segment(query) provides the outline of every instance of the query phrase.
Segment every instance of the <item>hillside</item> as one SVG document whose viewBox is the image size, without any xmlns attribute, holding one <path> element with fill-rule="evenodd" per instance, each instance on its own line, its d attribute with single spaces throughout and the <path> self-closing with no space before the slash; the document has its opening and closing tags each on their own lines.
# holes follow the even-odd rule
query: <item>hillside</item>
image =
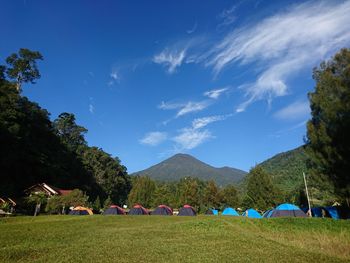
<svg viewBox="0 0 350 263">
<path fill-rule="evenodd" d="M 303 147 L 303 146 L 294 149 L 286 152 L 280 153 L 265 161 L 260 164 L 259 165 L 265 169 L 265 171 L 272 175 L 275 183 L 283 190 L 290 191 L 294 189 L 303 183 L 303 179 L 302 174 L 303 172 L 307 173 L 308 170 L 306 166 L 307 160 L 307 156 Z"/>
<path fill-rule="evenodd" d="M 216 168 L 209 165 L 197 159 L 190 155 L 186 154 L 176 154 L 168 159 L 147 169 L 137 172 L 131 175 L 147 176 L 146 175 L 155 180 L 162 181 L 176 181 L 184 177 L 195 177 L 204 180 L 214 180 L 217 184 L 222 186 L 225 185 L 239 182 L 243 179 L 246 174 L 244 171 L 237 169 L 229 167 Z"/>
</svg>

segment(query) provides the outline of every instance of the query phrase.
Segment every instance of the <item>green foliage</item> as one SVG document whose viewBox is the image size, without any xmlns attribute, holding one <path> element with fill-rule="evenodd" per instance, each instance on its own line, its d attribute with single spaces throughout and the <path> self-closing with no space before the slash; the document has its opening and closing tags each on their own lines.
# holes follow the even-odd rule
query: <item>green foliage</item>
<svg viewBox="0 0 350 263">
<path fill-rule="evenodd" d="M 204 198 L 204 204 L 208 207 L 218 208 L 220 206 L 221 200 L 221 194 L 220 190 L 216 184 L 213 180 L 209 180 L 211 181 L 208 181 L 206 186 L 204 190 L 204 195 L 203 200 Z"/>
<path fill-rule="evenodd" d="M 35 61 L 44 59 L 40 53 L 36 51 L 32 51 L 28 49 L 21 48 L 18 53 L 14 53 L 7 58 L 6 61 L 9 66 L 6 70 L 7 76 L 11 79 L 15 80 L 18 92 L 22 91 L 21 90 L 21 84 L 24 82 L 28 82 L 35 83 L 35 80 L 40 78 L 40 74 Z"/>
<path fill-rule="evenodd" d="M 350 131 L 350 49 L 343 49 L 329 61 L 322 63 L 319 68 L 314 69 L 313 77 L 316 82 L 316 87 L 314 92 L 309 93 L 309 97 L 311 108 L 312 118 L 307 124 L 307 144 L 308 154 L 311 160 L 311 172 L 315 177 L 319 176 L 328 177 L 335 186 L 337 191 L 337 194 L 348 200 L 349 206 L 350 194 L 350 178 L 349 174 L 350 166 L 350 141 L 349 137 Z"/>
<path fill-rule="evenodd" d="M 125 166 L 121 165 L 119 158 L 112 158 L 111 155 L 96 147 L 84 147 L 80 155 L 81 158 L 86 170 L 92 175 L 95 181 L 99 188 L 101 195 L 109 196 L 114 203 L 122 205 L 126 202 L 127 196 L 130 191 L 131 187 L 131 181 Z"/>
<path fill-rule="evenodd" d="M 88 196 L 82 191 L 78 189 L 74 189 L 74 190 L 69 193 L 70 194 L 59 196 L 53 196 L 49 198 L 45 209 L 47 212 L 54 213 L 60 213 L 64 210 L 70 207 L 82 206 L 86 206 L 88 203 Z"/>
<path fill-rule="evenodd" d="M 100 212 L 101 208 L 102 208 L 101 206 L 101 202 L 99 196 L 97 196 L 97 197 L 93 203 L 92 207 L 95 213 L 96 212 Z"/>
<path fill-rule="evenodd" d="M 235 186 L 233 185 L 228 185 L 221 190 L 221 206 L 222 210 L 224 207 L 231 207 L 236 208 L 240 206 L 240 198 L 237 190 Z"/>
<path fill-rule="evenodd" d="M 137 177 L 133 178 L 133 186 L 129 194 L 128 199 L 129 206 L 133 206 L 135 204 L 140 204 L 146 207 L 150 207 L 152 204 L 152 197 L 156 187 L 155 182 L 150 179 L 149 177 L 145 176 L 143 177 Z"/>
<path fill-rule="evenodd" d="M 247 190 L 246 195 L 244 201 L 244 206 L 247 208 L 255 208 L 265 210 L 269 209 L 273 207 L 279 203 L 281 199 L 281 194 L 280 190 L 276 188 L 272 182 L 271 176 L 264 171 L 260 166 L 256 166 L 250 170 L 249 174 L 247 178 Z"/>
<path fill-rule="evenodd" d="M 64 112 L 60 114 L 56 120 L 54 121 L 53 125 L 58 136 L 61 140 L 67 147 L 73 151 L 77 150 L 79 146 L 84 146 L 87 144 L 85 140 L 84 135 L 87 131 L 87 129 L 83 127 L 76 124 L 76 120 L 74 114 Z"/>
<path fill-rule="evenodd" d="M 106 200 L 104 201 L 103 208 L 106 209 L 110 207 L 113 203 L 110 197 L 108 196 Z"/>
</svg>

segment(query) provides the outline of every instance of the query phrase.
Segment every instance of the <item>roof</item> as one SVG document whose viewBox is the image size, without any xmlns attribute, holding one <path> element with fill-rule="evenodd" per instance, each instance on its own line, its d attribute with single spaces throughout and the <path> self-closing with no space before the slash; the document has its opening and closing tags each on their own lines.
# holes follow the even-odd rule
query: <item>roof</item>
<svg viewBox="0 0 350 263">
<path fill-rule="evenodd" d="M 25 190 L 25 192 L 30 192 L 34 190 L 36 188 L 41 188 L 39 189 L 49 195 L 66 195 L 73 191 L 71 190 L 59 189 L 59 188 L 49 185 L 45 183 L 40 183 L 42 184 L 37 184 L 30 187 Z"/>
</svg>

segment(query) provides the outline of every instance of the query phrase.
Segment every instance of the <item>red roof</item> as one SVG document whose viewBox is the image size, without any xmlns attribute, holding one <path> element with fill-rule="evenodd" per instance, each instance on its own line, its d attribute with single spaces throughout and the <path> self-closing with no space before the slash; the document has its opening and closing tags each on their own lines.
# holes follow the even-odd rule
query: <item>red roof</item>
<svg viewBox="0 0 350 263">
<path fill-rule="evenodd" d="M 59 194 L 62 195 L 67 195 L 71 193 L 73 191 L 71 190 L 58 189 Z"/>
</svg>

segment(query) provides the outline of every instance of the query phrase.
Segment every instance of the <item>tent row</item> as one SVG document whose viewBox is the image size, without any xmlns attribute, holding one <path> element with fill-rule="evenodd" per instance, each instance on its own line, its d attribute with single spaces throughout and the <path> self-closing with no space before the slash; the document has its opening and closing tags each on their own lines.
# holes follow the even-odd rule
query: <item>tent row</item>
<svg viewBox="0 0 350 263">
<path fill-rule="evenodd" d="M 297 206 L 292 204 L 281 204 L 275 208 L 267 211 L 262 215 L 259 212 L 252 208 L 248 209 L 240 215 L 234 208 L 229 207 L 225 208 L 221 214 L 223 216 L 240 216 L 252 218 L 265 218 L 288 217 L 307 217 L 306 212 L 308 210 L 301 209 Z M 334 219 L 345 218 L 350 218 L 349 211 L 343 211 L 338 207 L 318 207 L 311 209 L 313 217 L 329 217 Z M 154 211 L 150 211 L 140 205 L 136 205 L 128 211 L 128 215 L 173 215 L 173 209 L 165 205 L 159 205 Z M 112 205 L 102 213 L 105 215 L 123 215 L 127 214 L 125 210 L 116 205 Z M 197 214 L 194 208 L 189 205 L 184 205 L 179 211 L 177 215 L 180 216 L 196 216 Z M 78 206 L 68 213 L 71 215 L 91 215 L 94 213 L 88 208 Z M 220 215 L 217 209 L 208 209 L 205 215 Z"/>
</svg>

